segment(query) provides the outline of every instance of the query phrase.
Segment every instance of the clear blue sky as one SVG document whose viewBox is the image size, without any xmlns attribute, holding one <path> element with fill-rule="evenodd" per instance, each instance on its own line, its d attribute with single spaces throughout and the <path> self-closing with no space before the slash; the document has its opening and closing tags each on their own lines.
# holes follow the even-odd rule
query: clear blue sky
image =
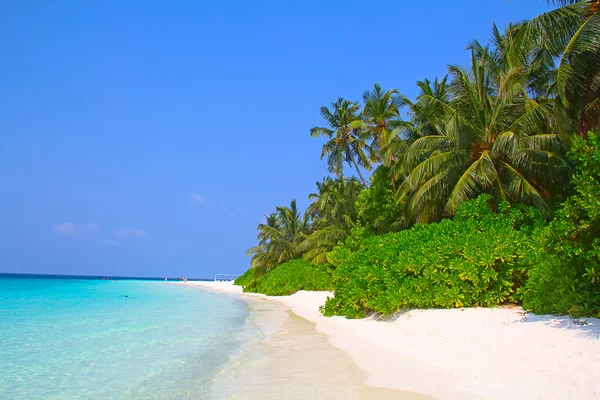
<svg viewBox="0 0 600 400">
<path fill-rule="evenodd" d="M 2 138 L 0 149 L 0 272 L 15 272 L 153 276 L 211 276 L 213 272 L 239 273 L 248 268 L 247 248 L 255 244 L 255 230 L 263 215 L 295 198 L 304 207 L 316 181 L 327 173 L 325 161 L 319 160 L 321 141 L 309 137 L 309 127 L 321 124 L 318 109 L 340 96 L 356 100 L 376 82 L 414 98 L 416 80 L 444 75 L 446 64 L 466 64 L 469 57 L 464 49 L 471 39 L 488 40 L 493 20 L 500 26 L 539 14 L 547 8 L 541 0 L 385 1 L 234 2 L 230 1 L 41 1 L 11 0 L 0 4 L 0 131 Z"/>
</svg>

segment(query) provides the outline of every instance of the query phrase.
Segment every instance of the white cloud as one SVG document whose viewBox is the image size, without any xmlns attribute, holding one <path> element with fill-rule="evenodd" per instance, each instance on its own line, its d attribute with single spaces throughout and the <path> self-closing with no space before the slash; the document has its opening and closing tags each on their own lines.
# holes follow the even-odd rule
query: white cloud
<svg viewBox="0 0 600 400">
<path fill-rule="evenodd" d="M 204 197 L 199 193 L 194 193 L 191 195 L 191 199 L 192 203 L 202 206 L 206 206 L 207 204 L 207 203 Z"/>
<path fill-rule="evenodd" d="M 88 222 L 87 224 L 84 224 L 77 227 L 78 230 L 82 232 L 95 232 L 99 230 L 98 226 L 96 223 L 92 222 Z"/>
<path fill-rule="evenodd" d="M 52 231 L 58 234 L 62 235 L 67 236 L 97 232 L 99 228 L 97 224 L 93 222 L 89 222 L 86 224 L 76 224 L 72 222 L 63 222 L 65 223 L 56 224 L 52 226 Z"/>
<path fill-rule="evenodd" d="M 107 246 L 118 247 L 122 245 L 118 242 L 119 241 L 109 239 L 107 240 L 102 241 L 102 245 Z"/>
<path fill-rule="evenodd" d="M 131 237 L 142 238 L 147 236 L 147 234 L 143 229 L 137 228 L 117 228 L 113 230 L 113 234 L 116 236 L 121 237 Z"/>
<path fill-rule="evenodd" d="M 56 233 L 62 235 L 71 235 L 75 233 L 76 227 L 74 223 L 70 222 L 65 222 L 60 224 L 56 224 L 52 226 L 52 230 Z"/>
</svg>

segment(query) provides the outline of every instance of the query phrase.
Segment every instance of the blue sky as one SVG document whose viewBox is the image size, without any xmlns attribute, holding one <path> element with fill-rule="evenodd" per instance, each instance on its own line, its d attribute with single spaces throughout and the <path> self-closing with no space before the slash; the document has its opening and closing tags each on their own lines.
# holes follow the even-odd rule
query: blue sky
<svg viewBox="0 0 600 400">
<path fill-rule="evenodd" d="M 396 1 L 218 2 L 190 1 L 12 1 L 0 4 L 0 132 L 2 136 L 0 158 L 0 272 L 209 277 L 215 272 L 239 273 L 248 268 L 247 248 L 255 244 L 256 227 L 263 215 L 295 198 L 304 208 L 316 182 L 327 173 L 325 161 L 319 160 L 321 140 L 309 138 L 309 128 L 321 124 L 318 109 L 340 96 L 358 101 L 375 82 L 414 98 L 416 80 L 444 75 L 447 64 L 466 64 L 469 57 L 464 47 L 473 39 L 488 40 L 493 20 L 500 26 L 539 14 L 547 8 L 543 0 L 482 0 L 412 2 Z"/>
</svg>

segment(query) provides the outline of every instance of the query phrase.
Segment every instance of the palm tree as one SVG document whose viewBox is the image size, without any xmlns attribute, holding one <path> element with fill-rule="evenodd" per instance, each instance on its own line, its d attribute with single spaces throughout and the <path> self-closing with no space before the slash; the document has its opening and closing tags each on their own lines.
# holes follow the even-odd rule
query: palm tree
<svg viewBox="0 0 600 400">
<path fill-rule="evenodd" d="M 291 259 L 297 258 L 302 254 L 298 249 L 298 245 L 303 241 L 309 232 L 309 223 L 307 215 L 300 212 L 297 207 L 296 200 L 292 200 L 289 207 L 279 206 L 276 208 L 279 221 L 281 226 L 274 238 L 280 250 L 281 255 L 279 261 L 281 263 Z"/>
<path fill-rule="evenodd" d="M 258 232 L 257 237 L 259 241 L 258 245 L 251 248 L 247 252 L 250 257 L 251 255 L 251 266 L 255 271 L 256 275 L 267 272 L 278 265 L 278 257 L 275 251 L 271 251 L 276 244 L 272 244 L 272 238 L 275 232 L 280 231 L 280 222 L 277 213 L 273 213 L 265 217 L 266 221 L 267 222 L 259 224 L 257 228 Z"/>
<path fill-rule="evenodd" d="M 256 268 L 259 273 L 265 273 L 282 263 L 302 256 L 302 252 L 298 247 L 310 232 L 308 217 L 306 214 L 302 215 L 297 207 L 296 201 L 292 200 L 289 207 L 279 206 L 276 208 L 276 212 L 266 217 L 266 223 L 258 225 L 258 234 L 259 244 L 248 250 L 248 255 L 252 256 L 251 261 L 251 267 Z"/>
<path fill-rule="evenodd" d="M 343 178 L 338 179 L 334 179 L 330 177 L 326 177 L 320 182 L 316 182 L 317 192 L 309 194 L 308 198 L 311 202 L 307 210 L 307 212 L 313 224 L 322 218 L 319 217 L 335 207 L 336 202 L 335 189 L 336 184 Z"/>
<path fill-rule="evenodd" d="M 552 132 L 551 124 L 553 116 L 552 102 L 541 99 L 533 100 L 528 94 L 529 76 L 522 65 L 501 65 L 495 48 L 472 49 L 472 62 L 469 70 L 454 66 L 449 67 L 451 79 L 447 99 L 443 100 L 424 92 L 418 98 L 419 108 L 431 109 L 423 114 L 436 116 L 430 122 L 431 132 L 413 142 L 407 152 L 403 166 L 407 176 L 398 191 L 397 201 L 408 200 L 408 212 L 420 222 L 438 218 L 442 212 L 453 214 L 458 205 L 483 193 L 490 193 L 496 205 L 502 201 L 517 201 L 532 204 L 541 208 L 549 208 L 547 187 L 560 181 L 562 171 L 568 168 L 566 161 L 562 158 L 563 151 L 560 138 Z"/>
<path fill-rule="evenodd" d="M 312 218 L 313 231 L 298 248 L 305 253 L 302 258 L 315 264 L 321 264 L 326 262 L 326 254 L 330 251 L 341 241 L 345 240 L 356 223 L 357 217 L 356 201 L 364 186 L 356 178 L 347 178 L 333 179 L 328 177 L 317 183 L 318 192 L 312 194 L 308 197 L 312 201 L 306 213 Z"/>
<path fill-rule="evenodd" d="M 329 127 L 313 127 L 310 131 L 312 137 L 325 136 L 328 140 L 322 147 L 321 159 L 326 156 L 329 169 L 330 172 L 334 173 L 338 176 L 343 176 L 343 164 L 347 163 L 355 168 L 365 188 L 367 183 L 362 174 L 359 167 L 370 169 L 373 156 L 372 150 L 367 146 L 366 141 L 368 135 L 362 128 L 362 123 L 358 117 L 359 105 L 339 97 L 336 103 L 332 103 L 333 111 L 326 107 L 321 107 L 320 112 Z"/>
<path fill-rule="evenodd" d="M 371 147 L 376 153 L 380 161 L 386 166 L 390 166 L 396 163 L 397 146 L 399 139 L 398 135 L 403 123 L 400 118 L 400 108 L 405 104 L 396 89 L 384 91 L 379 84 L 375 84 L 373 90 L 363 94 L 364 108 L 362 113 L 362 117 L 365 122 L 365 127 L 370 133 L 372 137 Z M 395 191 L 395 179 L 392 174 L 392 186 Z"/>
<path fill-rule="evenodd" d="M 531 49 L 534 53 L 540 50 L 549 54 L 558 60 L 555 73 L 556 110 L 559 133 L 566 136 L 576 131 L 585 136 L 589 130 L 600 127 L 600 39 L 600 0 L 545 0 L 551 5 L 559 7 L 524 23 L 515 36 L 519 39 L 520 47 Z"/>
<path fill-rule="evenodd" d="M 354 202 L 364 187 L 356 178 L 344 178 L 334 179 L 327 177 L 321 182 L 317 182 L 317 186 L 318 192 L 309 194 L 309 199 L 311 203 L 308 208 L 307 212 L 316 228 L 320 228 L 326 225 L 334 224 L 341 221 L 344 216 L 354 217 L 356 213 Z"/>
<path fill-rule="evenodd" d="M 404 137 L 415 140 L 420 137 L 438 133 L 443 125 L 445 117 L 445 108 L 444 104 L 448 102 L 450 97 L 448 82 L 447 76 L 440 80 L 436 79 L 432 82 L 428 79 L 416 82 L 419 89 L 418 102 L 414 103 L 402 96 L 403 102 L 409 106 L 412 124 L 409 126 L 404 126 L 405 130 Z"/>
<path fill-rule="evenodd" d="M 397 136 L 400 113 L 400 109 L 404 104 L 396 89 L 384 91 L 379 84 L 375 84 L 372 91 L 368 91 L 363 94 L 364 108 L 362 114 L 366 127 L 372 136 L 373 140 L 371 147 L 380 154 L 377 155 L 381 162 L 388 166 L 394 162 L 394 154 L 388 151 L 390 142 Z"/>
<path fill-rule="evenodd" d="M 555 97 L 556 67 L 552 54 L 546 49 L 538 46 L 531 42 L 523 43 L 521 33 L 526 23 L 511 24 L 502 33 L 494 23 L 491 42 L 494 48 L 489 58 L 488 66 L 488 74 L 495 80 L 500 79 L 499 73 L 508 67 L 522 67 L 523 73 L 528 76 L 527 89 L 529 97 L 536 99 L 546 99 Z M 478 54 L 486 53 L 490 46 L 485 46 L 475 40 L 469 45 L 468 49 L 473 50 Z"/>
<path fill-rule="evenodd" d="M 394 180 L 404 180 L 409 172 L 405 167 L 404 159 L 407 153 L 409 147 L 416 139 L 429 135 L 436 135 L 441 130 L 445 120 L 445 109 L 444 105 L 449 101 L 449 93 L 447 76 L 440 80 L 436 78 L 433 82 L 427 79 L 416 82 L 419 88 L 418 101 L 413 102 L 403 95 L 399 95 L 401 99 L 402 104 L 408 106 L 409 110 L 410 121 L 401 121 L 397 123 L 398 127 L 398 131 L 396 140 L 392 141 L 388 151 L 392 152 L 396 161 L 391 167 L 391 174 Z M 395 186 L 392 190 L 396 191 Z"/>
</svg>

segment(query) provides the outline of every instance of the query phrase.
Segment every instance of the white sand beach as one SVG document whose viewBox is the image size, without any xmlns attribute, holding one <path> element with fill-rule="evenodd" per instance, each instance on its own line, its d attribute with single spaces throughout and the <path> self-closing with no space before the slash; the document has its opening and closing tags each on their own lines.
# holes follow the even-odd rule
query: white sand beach
<svg viewBox="0 0 600 400">
<path fill-rule="evenodd" d="M 567 317 L 539 316 L 525 313 L 519 308 L 434 310 L 417 310 L 404 313 L 389 321 L 378 321 L 373 319 L 351 320 L 341 317 L 326 318 L 320 314 L 319 308 L 332 293 L 302 291 L 290 296 L 269 296 L 242 293 L 242 289 L 229 282 L 187 282 L 208 290 L 276 301 L 286 306 L 295 314 L 315 324 L 317 331 L 326 335 L 330 343 L 347 354 L 361 370 L 367 372 L 366 382 L 369 386 L 413 392 L 444 399 L 600 399 L 600 319 L 587 318 L 584 325 L 575 323 Z"/>
</svg>

